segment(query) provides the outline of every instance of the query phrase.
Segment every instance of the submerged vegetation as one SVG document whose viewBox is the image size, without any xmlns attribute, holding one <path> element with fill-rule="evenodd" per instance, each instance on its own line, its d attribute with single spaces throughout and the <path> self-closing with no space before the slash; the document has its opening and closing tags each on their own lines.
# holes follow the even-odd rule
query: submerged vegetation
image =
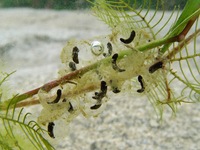
<svg viewBox="0 0 200 150">
<path fill-rule="evenodd" d="M 1 124 L 0 141 L 2 149 L 11 149 L 14 147 L 21 149 L 31 146 L 37 149 L 53 149 L 49 142 L 44 138 L 48 133 L 51 138 L 56 138 L 53 132 L 54 128 L 54 121 L 64 117 L 67 124 L 80 114 L 86 117 L 96 117 L 102 112 L 111 96 L 116 96 L 121 92 L 127 92 L 138 93 L 147 97 L 154 107 L 159 117 L 161 118 L 165 107 L 169 107 L 174 115 L 176 113 L 178 104 L 185 103 L 192 103 L 200 101 L 200 70 L 199 66 L 200 52 L 196 46 L 200 31 L 198 23 L 200 11 L 200 0 L 188 0 L 186 5 L 181 14 L 176 16 L 173 25 L 169 24 L 169 22 L 175 14 L 176 8 L 174 8 L 170 17 L 166 19 L 164 10 L 159 19 L 157 19 L 157 11 L 163 8 L 163 2 L 159 0 L 155 3 L 152 1 L 144 0 L 141 7 L 138 9 L 137 3 L 132 4 L 122 0 L 100 0 L 92 1 L 88 0 L 92 6 L 93 14 L 108 25 L 111 30 L 111 34 L 83 40 L 70 40 L 63 49 L 61 55 L 61 60 L 64 67 L 59 70 L 59 79 L 50 82 L 40 87 L 22 94 L 18 94 L 8 100 L 2 99 L 3 89 L 3 85 L 11 74 L 1 72 L 0 85 L 0 95 L 1 101 L 0 106 L 1 110 L 0 112 Z M 21 107 L 26 107 L 41 104 L 43 109 L 37 121 L 26 118 L 30 113 L 23 115 Z M 172 26 L 162 39 L 159 34 L 168 26 Z M 181 92 L 177 93 L 174 89 L 176 84 L 180 84 Z M 149 16 L 152 2 L 155 6 L 155 12 Z M 133 88 L 133 81 L 136 86 Z"/>
</svg>

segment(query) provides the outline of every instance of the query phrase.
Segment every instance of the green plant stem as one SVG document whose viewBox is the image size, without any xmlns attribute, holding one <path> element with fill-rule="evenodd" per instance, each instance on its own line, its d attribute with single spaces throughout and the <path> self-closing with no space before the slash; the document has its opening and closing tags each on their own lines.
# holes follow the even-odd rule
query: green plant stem
<svg viewBox="0 0 200 150">
<path fill-rule="evenodd" d="M 15 97 L 11 104 L 16 104 L 14 103 L 21 102 L 16 105 L 16 107 L 21 107 L 34 105 L 39 104 L 39 100 L 37 99 L 33 99 L 30 101 L 26 101 L 22 102 L 24 100 L 33 96 L 38 93 L 38 92 L 41 88 L 44 90 L 49 91 L 57 86 L 61 84 L 72 83 L 74 82 L 69 81 L 75 79 L 89 71 L 96 68 L 102 63 L 110 63 L 111 61 L 111 57 L 107 57 L 107 58 L 101 60 L 91 65 L 82 68 L 73 72 L 71 72 L 60 78 L 60 79 L 49 82 L 40 87 L 22 94 Z M 200 29 L 198 30 L 183 41 L 176 47 L 172 50 L 172 52 L 167 55 L 166 58 L 168 59 L 172 57 L 177 53 L 183 48 L 185 43 L 189 43 L 194 37 L 200 34 Z M 163 43 L 167 41 L 167 39 L 163 39 L 165 40 L 160 40 L 149 43 L 150 46 L 146 46 L 145 45 L 146 49 L 151 49 L 158 46 L 162 45 Z M 131 49 L 127 50 L 125 50 L 119 53 L 119 55 L 118 59 L 122 59 L 125 55 L 129 55 L 134 51 Z M 88 87 L 86 89 L 81 89 L 84 91 L 88 91 L 88 88 L 91 90 L 95 90 L 95 88 Z M 138 47 L 139 50 L 144 49 L 144 47 Z M 0 108 L 2 108 L 3 109 L 1 105 Z"/>
<path fill-rule="evenodd" d="M 73 83 L 69 80 L 77 79 L 76 78 L 81 76 L 87 72 L 93 69 L 97 68 L 97 66 L 103 63 L 110 63 L 112 58 L 110 57 L 105 58 L 95 63 L 70 73 L 62 77 L 61 78 L 47 83 L 42 86 L 32 90 L 16 96 L 12 101 L 11 104 L 15 104 L 33 96 L 37 94 L 41 88 L 47 92 L 59 85 L 65 84 L 68 83 Z M 141 46 L 138 46 L 134 48 L 120 52 L 119 55 L 118 59 L 122 59 L 123 57 L 128 55 L 132 53 L 135 49 L 139 51 L 145 51 L 164 45 L 170 44 L 177 41 L 179 41 L 185 39 L 180 37 L 185 37 L 188 32 L 191 28 L 197 17 L 193 18 L 188 21 L 185 27 L 180 34 L 173 37 L 166 37 L 160 40 L 156 40 Z M 0 109 L 4 109 L 4 104 L 0 104 Z M 33 102 L 35 103 L 28 103 L 31 104 L 38 104 L 38 102 Z M 200 13 L 199 10 L 198 13 Z"/>
<path fill-rule="evenodd" d="M 37 94 L 41 88 L 46 91 L 48 92 L 49 91 L 57 86 L 61 84 L 70 83 L 74 83 L 69 80 L 72 80 L 82 75 L 88 71 L 93 69 L 97 66 L 99 62 L 97 62 L 91 65 L 80 69 L 70 73 L 64 76 L 59 79 L 49 82 L 40 87 L 37 88 L 24 93 L 16 96 L 13 100 L 12 98 L 11 104 L 10 102 L 11 105 L 22 101 L 33 96 Z M 4 109 L 3 105 L 1 106 L 0 107 L 2 109 Z M 9 102 L 11 101 L 9 100 L 8 100 Z"/>
<path fill-rule="evenodd" d="M 175 42 L 179 42 L 183 41 L 189 31 L 194 23 L 196 21 L 197 17 L 194 19 L 190 20 L 184 29 L 179 35 L 172 37 L 169 38 L 167 37 L 160 40 L 157 40 L 153 41 L 150 43 L 137 47 L 135 48 L 140 51 L 145 51 L 150 49 L 155 48 L 155 45 L 162 46 L 160 45 L 165 45 L 163 49 L 161 51 L 162 53 L 166 52 L 171 44 L 171 43 Z"/>
<path fill-rule="evenodd" d="M 170 51 L 172 52 L 168 53 L 169 54 L 165 57 L 170 60 L 172 59 L 170 58 L 173 58 L 180 50 L 181 52 L 181 50 L 186 44 L 190 43 L 193 38 L 200 35 L 200 29 L 197 30 L 197 31 L 192 34 L 187 38 L 178 44 L 179 45 L 175 47 Z"/>
</svg>

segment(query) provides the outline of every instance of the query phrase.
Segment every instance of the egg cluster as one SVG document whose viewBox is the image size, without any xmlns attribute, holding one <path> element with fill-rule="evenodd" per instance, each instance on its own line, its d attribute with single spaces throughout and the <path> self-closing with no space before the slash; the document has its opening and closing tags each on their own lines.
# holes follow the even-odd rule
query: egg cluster
<svg viewBox="0 0 200 150">
<path fill-rule="evenodd" d="M 40 101 L 43 107 L 41 114 L 38 119 L 40 123 L 44 124 L 48 123 L 51 130 L 53 126 L 53 121 L 61 117 L 66 116 L 65 119 L 68 123 L 79 114 L 82 114 L 86 117 L 96 117 L 102 112 L 106 105 L 106 102 L 110 99 L 109 94 L 111 92 L 116 94 L 122 91 L 127 91 L 129 87 L 133 86 L 133 80 L 134 78 L 138 79 L 136 86 L 130 89 L 140 93 L 146 93 L 154 86 L 156 86 L 155 79 L 162 67 L 162 63 L 152 64 L 155 60 L 155 56 L 159 53 L 156 51 L 145 52 L 143 53 L 134 48 L 140 44 L 145 44 L 151 40 L 150 36 L 142 29 L 137 28 L 133 29 L 126 29 L 126 32 L 122 32 L 124 27 L 121 25 L 114 28 L 111 34 L 105 36 L 101 36 L 86 40 L 70 40 L 63 49 L 61 55 L 61 60 L 64 65 L 64 67 L 58 71 L 61 77 L 71 72 L 78 70 L 99 61 L 95 68 L 89 70 L 72 80 L 73 83 L 65 83 L 56 88 L 57 92 L 55 90 L 47 91 L 41 89 L 39 93 Z M 52 131 L 49 131 L 49 136 L 54 137 Z"/>
</svg>

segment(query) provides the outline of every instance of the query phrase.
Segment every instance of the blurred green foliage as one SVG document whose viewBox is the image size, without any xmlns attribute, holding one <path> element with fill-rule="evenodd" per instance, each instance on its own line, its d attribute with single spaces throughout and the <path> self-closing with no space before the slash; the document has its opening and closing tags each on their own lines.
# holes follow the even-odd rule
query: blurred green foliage
<svg viewBox="0 0 200 150">
<path fill-rule="evenodd" d="M 0 0 L 0 6 L 3 7 L 24 7 L 41 8 L 58 9 L 75 9 L 86 8 L 90 6 L 88 2 L 85 0 Z"/>
<path fill-rule="evenodd" d="M 79 9 L 86 8 L 90 7 L 90 4 L 85 0 L 0 0 L 0 7 L 6 7 L 4 8 L 13 7 L 25 7 L 40 8 L 59 9 Z M 187 0 L 164 0 L 164 5 L 166 10 L 170 10 L 174 8 L 175 5 L 179 5 L 181 9 L 182 8 L 183 8 Z M 142 5 L 145 0 L 124 0 L 131 3 L 132 4 L 136 1 L 136 6 L 139 7 Z M 151 3 L 152 8 L 155 8 L 152 6 L 156 5 L 157 0 L 152 0 Z"/>
</svg>

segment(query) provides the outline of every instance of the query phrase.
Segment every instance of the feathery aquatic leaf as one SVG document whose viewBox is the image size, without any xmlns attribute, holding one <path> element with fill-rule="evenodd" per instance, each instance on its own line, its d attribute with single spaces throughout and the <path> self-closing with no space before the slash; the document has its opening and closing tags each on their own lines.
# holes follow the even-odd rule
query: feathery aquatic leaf
<svg viewBox="0 0 200 150">
<path fill-rule="evenodd" d="M 33 120 L 29 121 L 28 120 L 27 116 L 32 114 L 29 113 L 23 114 L 23 109 L 20 110 L 16 109 L 16 102 L 14 106 L 12 100 L 14 99 L 17 95 L 13 97 L 13 99 L 11 98 L 10 102 L 6 107 L 8 108 L 5 110 L 1 110 L 0 115 L 0 125 L 1 123 L 0 132 L 0 144 L 2 149 L 16 149 L 14 148 L 23 149 L 27 149 L 27 147 L 30 149 L 39 149 L 37 150 L 46 149 L 54 149 L 46 139 L 44 139 L 43 135 L 46 131 L 43 129 L 34 121 Z M 6 74 L 6 76 L 2 79 L 0 83 L 1 83 L 1 86 L 11 74 Z M 5 102 L 4 105 L 5 107 Z"/>
<path fill-rule="evenodd" d="M 198 34 L 194 35 L 190 38 L 183 41 L 170 47 L 172 42 L 168 44 L 169 39 L 176 36 L 182 32 L 187 25 L 190 20 L 195 19 L 199 16 L 200 12 L 200 1 L 189 0 L 180 16 L 176 11 L 176 6 L 171 14 L 169 18 L 165 18 L 165 13 L 164 9 L 163 12 L 159 19 L 157 19 L 157 15 L 158 9 L 163 8 L 164 2 L 158 0 L 155 8 L 155 12 L 149 18 L 150 10 L 151 1 L 143 1 L 143 5 L 141 9 L 137 9 L 136 5 L 131 5 L 130 2 L 126 2 L 122 0 L 112 1 L 97 0 L 94 2 L 89 1 L 94 5 L 93 10 L 95 16 L 96 16 L 107 24 L 113 29 L 115 30 L 116 26 L 119 26 L 121 32 L 130 32 L 130 29 L 135 29 L 139 28 L 145 33 L 150 36 L 150 40 L 153 42 L 147 43 L 137 42 L 139 43 L 135 45 L 135 49 L 143 51 L 147 51 L 149 50 L 153 52 L 157 51 L 158 55 L 152 59 L 151 58 L 152 63 L 157 59 L 158 59 L 164 62 L 163 67 L 164 67 L 156 77 L 156 82 L 149 83 L 150 88 L 146 94 L 150 101 L 155 107 L 159 114 L 162 114 L 163 109 L 163 105 L 166 104 L 171 108 L 174 113 L 176 112 L 176 105 L 182 102 L 190 102 L 190 99 L 199 99 L 199 86 L 200 88 L 199 79 L 199 57 L 200 53 L 196 48 L 196 41 L 198 37 Z M 174 88 L 175 82 L 185 84 L 184 88 L 180 89 L 182 91 L 181 94 L 174 92 Z M 163 34 L 162 31 L 165 31 L 167 27 L 173 18 L 175 23 L 168 30 L 167 34 L 160 39 L 161 35 Z M 145 78 L 153 81 L 155 77 L 154 75 L 143 74 L 145 80 Z M 195 33 L 199 29 L 198 25 L 198 18 L 196 24 L 194 31 Z M 188 45 L 193 45 L 193 49 L 188 50 Z M 174 62 L 178 60 L 178 65 L 172 65 L 177 63 Z M 189 97 L 185 93 L 189 91 Z M 192 39 L 194 43 L 190 43 Z M 178 72 L 174 72 L 177 68 Z M 190 76 L 192 79 L 188 80 Z M 147 9 L 143 9 L 146 7 L 147 5 Z M 158 48 L 162 46 L 162 49 Z M 188 77 L 188 73 L 190 74 Z"/>
</svg>

